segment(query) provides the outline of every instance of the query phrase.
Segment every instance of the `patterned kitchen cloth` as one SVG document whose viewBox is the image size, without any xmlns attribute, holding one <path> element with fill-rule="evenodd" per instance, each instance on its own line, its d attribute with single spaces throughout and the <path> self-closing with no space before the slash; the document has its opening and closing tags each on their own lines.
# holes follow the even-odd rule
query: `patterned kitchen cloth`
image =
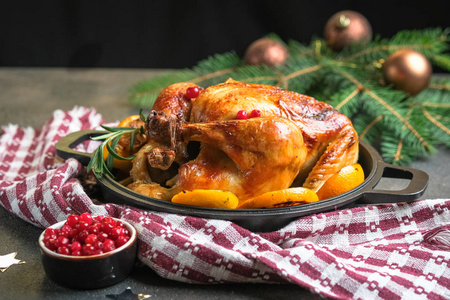
<svg viewBox="0 0 450 300">
<path fill-rule="evenodd" d="M 7 211 L 28 222 L 42 228 L 66 219 L 70 214 L 88 212 L 94 215 L 106 215 L 128 221 L 136 227 L 139 240 L 138 258 L 162 277 L 189 283 L 223 283 L 240 282 L 263 283 L 287 283 L 296 284 L 326 297 L 338 299 L 443 299 L 450 298 L 450 199 L 429 199 L 403 203 L 361 207 L 311 215 L 299 218 L 277 231 L 261 233 L 249 231 L 229 221 L 200 218 L 138 209 L 132 206 L 93 202 L 83 188 L 80 178 L 86 168 L 73 158 L 64 161 L 56 156 L 54 145 L 62 137 L 69 133 L 84 129 L 98 129 L 104 119 L 93 109 L 76 107 L 70 111 L 55 110 L 52 118 L 39 130 L 11 125 L 3 125 L 0 140 L 0 203 Z M 87 142 L 86 151 L 91 147 Z"/>
</svg>

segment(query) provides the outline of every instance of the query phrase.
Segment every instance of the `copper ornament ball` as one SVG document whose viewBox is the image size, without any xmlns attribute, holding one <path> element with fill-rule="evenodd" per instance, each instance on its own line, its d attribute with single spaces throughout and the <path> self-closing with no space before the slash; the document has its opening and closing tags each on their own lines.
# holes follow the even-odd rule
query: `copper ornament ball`
<svg viewBox="0 0 450 300">
<path fill-rule="evenodd" d="M 349 10 L 345 10 L 336 13 L 328 20 L 324 28 L 324 37 L 327 45 L 336 51 L 340 51 L 344 48 L 354 43 L 368 43 L 372 38 L 372 28 L 368 20 L 361 14 L 357 12 Z"/>
<path fill-rule="evenodd" d="M 385 81 L 388 83 L 393 84 L 395 89 L 404 91 L 412 95 L 416 95 L 428 86 L 432 73 L 432 66 L 426 57 L 419 52 L 409 49 L 403 49 L 395 52 L 389 56 L 383 65 L 382 69 Z"/>
<path fill-rule="evenodd" d="M 289 55 L 287 48 L 281 43 L 273 39 L 267 38 L 261 38 L 252 43 L 247 49 L 245 53 L 244 62 L 249 65 L 262 65 L 275 66 L 284 64 Z"/>
</svg>

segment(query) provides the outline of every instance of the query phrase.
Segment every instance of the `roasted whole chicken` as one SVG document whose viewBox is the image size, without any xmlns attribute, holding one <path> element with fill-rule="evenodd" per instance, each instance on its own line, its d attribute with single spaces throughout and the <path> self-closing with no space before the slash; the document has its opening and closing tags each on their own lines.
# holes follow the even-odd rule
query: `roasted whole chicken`
<svg viewBox="0 0 450 300">
<path fill-rule="evenodd" d="M 130 173 L 133 181 L 128 188 L 145 195 L 169 201 L 176 194 L 184 190 L 204 189 L 232 191 L 241 201 L 266 192 L 285 189 L 291 186 L 302 186 L 317 191 L 326 180 L 345 166 L 355 163 L 358 158 L 358 136 L 350 120 L 327 104 L 308 96 L 267 85 L 243 83 L 230 79 L 223 83 L 200 90 L 197 98 L 191 99 L 186 96 L 186 89 L 197 85 L 190 83 L 176 83 L 165 88 L 156 100 L 145 124 L 147 141 L 137 153 Z M 241 111 L 250 112 L 256 111 L 258 116 L 240 120 L 237 116 Z"/>
</svg>

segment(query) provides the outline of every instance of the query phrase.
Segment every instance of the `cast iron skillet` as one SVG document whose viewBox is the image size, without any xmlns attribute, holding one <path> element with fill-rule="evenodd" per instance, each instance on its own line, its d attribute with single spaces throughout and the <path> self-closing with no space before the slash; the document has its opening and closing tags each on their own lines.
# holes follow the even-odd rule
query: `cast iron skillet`
<svg viewBox="0 0 450 300">
<path fill-rule="evenodd" d="M 415 200 L 423 194 L 427 186 L 429 178 L 428 174 L 420 170 L 404 167 L 400 167 L 385 163 L 375 149 L 366 143 L 360 141 L 360 148 L 359 161 L 365 173 L 365 181 L 359 186 L 348 192 L 332 198 L 313 203 L 290 207 L 267 209 L 217 209 L 176 204 L 158 199 L 145 196 L 135 192 L 123 186 L 106 174 L 97 177 L 104 201 L 119 204 L 125 204 L 149 210 L 208 218 L 229 220 L 243 227 L 256 232 L 271 231 L 279 229 L 298 217 L 316 213 L 329 211 L 351 205 L 405 202 Z M 65 159 L 74 158 L 84 165 L 87 165 L 91 158 L 92 153 L 86 153 L 73 150 L 76 146 L 92 137 L 105 133 L 104 131 L 82 130 L 68 135 L 59 140 L 55 146 L 57 155 Z M 410 179 L 409 185 L 404 189 L 395 191 L 389 190 L 374 190 L 382 177 L 393 178 Z"/>
</svg>

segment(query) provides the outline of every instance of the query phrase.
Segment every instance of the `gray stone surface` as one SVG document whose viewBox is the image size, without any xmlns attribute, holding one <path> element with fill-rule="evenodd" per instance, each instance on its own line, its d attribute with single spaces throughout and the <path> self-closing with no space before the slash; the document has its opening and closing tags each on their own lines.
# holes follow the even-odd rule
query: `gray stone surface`
<svg viewBox="0 0 450 300">
<path fill-rule="evenodd" d="M 42 230 L 8 213 L 4 208 L 0 206 L 0 255 L 18 251 L 17 258 L 27 262 L 23 265 L 14 265 L 5 272 L 0 274 L 1 299 L 106 299 L 106 294 L 119 294 L 129 286 L 137 293 L 150 294 L 152 299 L 198 299 L 203 297 L 209 299 L 296 299 L 304 297 L 311 299 L 321 298 L 300 287 L 288 284 L 282 285 L 257 285 L 241 284 L 219 285 L 191 285 L 168 280 L 161 278 L 146 266 L 137 265 L 128 279 L 114 286 L 94 291 L 75 291 L 58 286 L 47 278 L 41 264 L 37 240 Z M 22 126 L 41 127 L 51 116 L 53 111 L 57 109 L 69 110 L 77 105 L 81 106 L 94 107 L 102 114 L 106 122 L 119 120 L 139 111 L 128 103 L 127 96 L 130 85 L 136 82 L 162 72 L 161 70 L 93 69 L 68 70 L 64 69 L 42 69 L 0 68 L 0 125 L 12 123 Z M 411 167 L 426 171 L 430 176 L 429 186 L 422 198 L 448 198 L 450 194 L 449 178 L 450 150 L 441 148 L 434 156 L 415 162 Z M 403 181 L 383 180 L 379 185 L 384 189 L 402 189 L 407 183 Z"/>
</svg>

